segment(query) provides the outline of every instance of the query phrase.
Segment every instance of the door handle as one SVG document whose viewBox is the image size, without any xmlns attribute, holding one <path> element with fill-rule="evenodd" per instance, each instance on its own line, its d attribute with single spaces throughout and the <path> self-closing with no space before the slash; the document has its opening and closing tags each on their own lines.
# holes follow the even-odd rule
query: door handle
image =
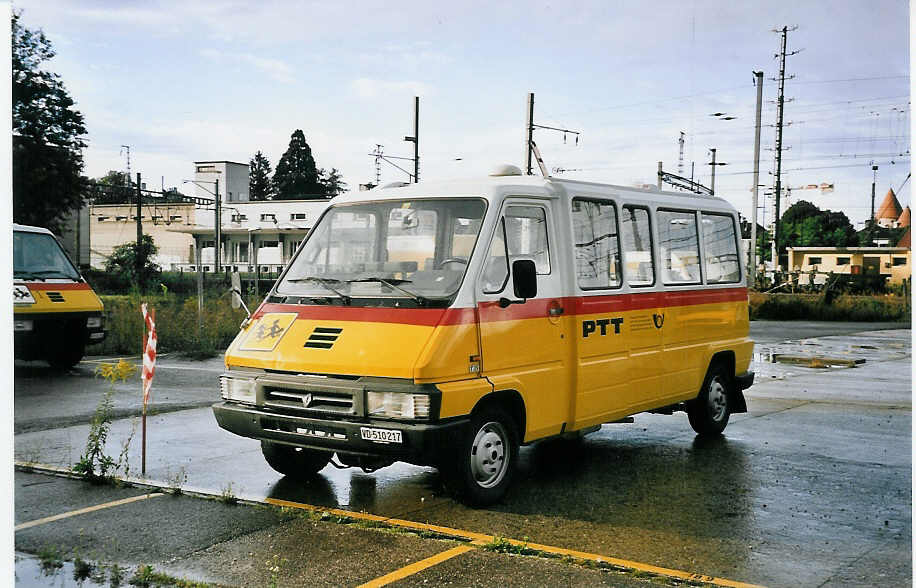
<svg viewBox="0 0 916 588">
<path fill-rule="evenodd" d="M 564 312 L 564 308 L 559 306 L 554 306 L 549 309 L 549 315 L 553 317 L 559 316 L 563 314 Z"/>
</svg>

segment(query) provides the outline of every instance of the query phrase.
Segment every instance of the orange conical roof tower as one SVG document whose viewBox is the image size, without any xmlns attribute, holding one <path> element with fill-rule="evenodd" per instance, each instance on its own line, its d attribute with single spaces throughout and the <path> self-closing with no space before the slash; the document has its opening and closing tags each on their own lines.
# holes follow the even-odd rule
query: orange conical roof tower
<svg viewBox="0 0 916 588">
<path fill-rule="evenodd" d="M 902 213 L 897 220 L 897 227 L 910 227 L 911 214 L 910 207 L 908 206 L 904 208 Z"/>
<path fill-rule="evenodd" d="M 880 224 L 884 225 L 892 223 L 898 219 L 902 213 L 902 208 L 892 188 L 888 191 L 877 211 L 874 219 Z"/>
<path fill-rule="evenodd" d="M 896 246 L 901 247 L 911 248 L 911 228 L 910 227 L 898 242 Z"/>
</svg>

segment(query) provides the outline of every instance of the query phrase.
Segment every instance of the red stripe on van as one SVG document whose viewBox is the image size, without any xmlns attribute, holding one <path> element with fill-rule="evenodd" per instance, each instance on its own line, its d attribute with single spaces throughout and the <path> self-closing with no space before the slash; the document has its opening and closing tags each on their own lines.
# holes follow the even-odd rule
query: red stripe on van
<svg viewBox="0 0 916 588">
<path fill-rule="evenodd" d="M 475 321 L 475 309 L 469 308 L 428 309 L 379 307 L 368 308 L 362 307 L 330 306 L 306 306 L 287 304 L 268 303 L 261 306 L 252 317 L 259 318 L 264 314 L 286 312 L 296 313 L 300 319 L 408 324 L 423 326 L 452 325 L 471 323 Z"/>
<path fill-rule="evenodd" d="M 26 285 L 30 290 L 43 291 L 48 290 L 52 291 L 75 290 L 89 290 L 91 289 L 88 283 L 78 283 L 74 282 L 60 283 L 34 282 L 28 281 L 20 281 L 18 280 L 14 283 Z"/>
<path fill-rule="evenodd" d="M 480 303 L 479 310 L 481 323 L 546 317 L 551 307 L 557 303 L 564 308 L 564 315 L 603 314 L 639 310 L 728 302 L 747 301 L 747 291 L 745 287 L 735 288 L 670 291 L 655 291 L 638 293 L 556 298 L 529 299 L 525 304 L 514 304 L 501 309 L 496 301 Z M 408 324 L 426 326 L 469 324 L 476 320 L 474 308 L 427 309 L 417 308 L 322 306 L 306 306 L 289 304 L 265 303 L 252 316 L 256 319 L 267 313 L 296 313 L 300 319 Z"/>
</svg>

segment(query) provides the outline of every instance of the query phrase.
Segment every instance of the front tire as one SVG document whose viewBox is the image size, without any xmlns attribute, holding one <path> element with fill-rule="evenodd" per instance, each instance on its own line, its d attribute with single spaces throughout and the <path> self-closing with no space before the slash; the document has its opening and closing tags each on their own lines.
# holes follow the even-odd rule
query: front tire
<svg viewBox="0 0 916 588">
<path fill-rule="evenodd" d="M 275 471 L 294 479 L 306 479 L 315 475 L 329 463 L 332 456 L 331 452 L 325 452 L 280 444 L 268 441 L 261 441 L 261 448 L 264 458 Z"/>
<path fill-rule="evenodd" d="M 691 426 L 698 435 L 705 436 L 713 436 L 720 435 L 727 426 L 731 412 L 731 404 L 733 396 L 733 379 L 724 365 L 719 362 L 710 366 L 697 398 L 688 402 L 687 409 L 688 418 Z"/>
<path fill-rule="evenodd" d="M 79 364 L 85 353 L 85 347 L 82 345 L 73 345 L 72 342 L 64 340 L 63 344 L 53 349 L 48 356 L 47 360 L 50 366 L 56 370 L 68 370 Z"/>
<path fill-rule="evenodd" d="M 442 465 L 441 469 L 445 475 L 447 483 L 462 502 L 472 506 L 486 506 L 497 502 L 504 497 L 514 477 L 518 456 L 518 435 L 516 426 L 512 418 L 499 407 L 488 407 L 474 414 L 471 420 L 471 425 L 462 439 L 450 462 Z"/>
</svg>

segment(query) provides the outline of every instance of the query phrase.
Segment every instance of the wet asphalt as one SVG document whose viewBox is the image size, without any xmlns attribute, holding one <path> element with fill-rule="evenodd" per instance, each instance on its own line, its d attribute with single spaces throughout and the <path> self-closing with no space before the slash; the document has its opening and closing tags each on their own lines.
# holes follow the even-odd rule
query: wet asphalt
<svg viewBox="0 0 916 588">
<path fill-rule="evenodd" d="M 909 330 L 856 331 L 862 324 L 752 322 L 752 334 L 757 341 L 757 383 L 747 393 L 749 414 L 735 415 L 722 438 L 703 442 L 694 436 L 685 415 L 637 415 L 634 423 L 607 425 L 581 442 L 543 442 L 523 449 L 519 476 L 505 501 L 487 510 L 468 509 L 443 492 L 437 471 L 399 463 L 371 474 L 328 467 L 309 483 L 296 483 L 273 472 L 262 459 L 257 442 L 236 437 L 217 428 L 209 408 L 185 408 L 212 403 L 221 361 L 189 362 L 163 360 L 153 400 L 162 403 L 149 421 L 147 478 L 186 489 L 260 500 L 266 497 L 372 513 L 610 556 L 645 564 L 773 586 L 866 585 L 911 585 L 911 366 Z M 100 562 L 147 563 L 182 577 L 230 585 L 269 584 L 276 574 L 291 585 L 356 585 L 455 546 L 455 542 L 343 524 L 264 507 L 231 506 L 198 498 L 164 496 L 17 531 L 16 551 L 34 555 L 54 545 L 68 557 L 92 552 Z M 77 461 L 86 439 L 85 419 L 102 389 L 86 362 L 69 374 L 55 374 L 37 364 L 16 364 L 16 459 L 66 467 Z M 645 585 L 650 579 L 548 559 L 474 550 L 401 580 L 402 585 Z M 148 490 L 97 486 L 36 473 L 16 472 L 16 524 Z M 859 367 L 819 369 L 770 363 L 774 352 L 789 350 L 798 355 L 865 358 Z M 128 452 L 131 476 L 140 466 L 135 419 L 123 418 L 113 423 L 109 447 L 116 449 L 135 432 Z M 117 391 L 116 404 L 127 414 L 135 407 L 133 385 Z M 280 561 L 280 573 L 265 563 Z M 22 574 L 32 560 L 23 555 Z"/>
</svg>

